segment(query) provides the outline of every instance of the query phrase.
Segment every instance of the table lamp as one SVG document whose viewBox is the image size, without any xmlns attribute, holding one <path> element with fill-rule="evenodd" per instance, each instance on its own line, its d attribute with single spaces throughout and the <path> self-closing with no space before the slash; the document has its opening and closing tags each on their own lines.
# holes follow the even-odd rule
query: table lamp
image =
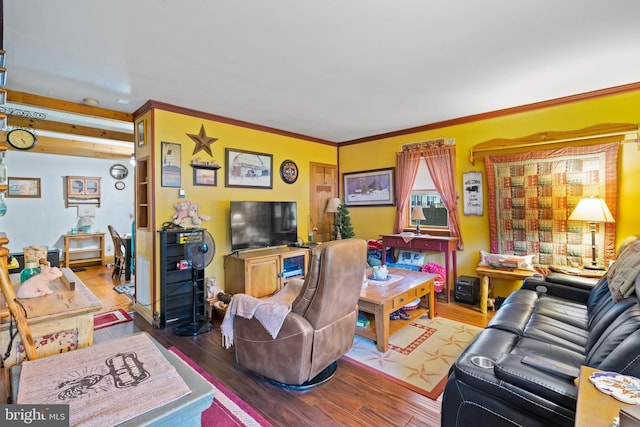
<svg viewBox="0 0 640 427">
<path fill-rule="evenodd" d="M 412 211 L 411 220 L 415 220 L 416 222 L 416 230 L 415 234 L 420 236 L 420 221 L 426 219 L 422 208 L 421 206 L 417 206 L 419 207 L 414 207 Z"/>
<path fill-rule="evenodd" d="M 604 267 L 597 265 L 596 256 L 596 241 L 595 237 L 596 223 L 613 223 L 615 221 L 606 204 L 603 199 L 592 196 L 591 197 L 581 199 L 576 207 L 568 219 L 571 221 L 584 221 L 589 223 L 592 239 L 592 261 L 591 265 L 584 265 L 584 268 L 594 270 L 604 270 Z"/>
<path fill-rule="evenodd" d="M 334 226 L 335 230 L 336 240 L 340 240 L 341 236 L 339 224 L 336 224 L 336 214 L 341 203 L 339 198 L 332 198 L 328 200 L 327 206 L 325 212 L 328 213 L 333 213 L 334 217 Z"/>
</svg>

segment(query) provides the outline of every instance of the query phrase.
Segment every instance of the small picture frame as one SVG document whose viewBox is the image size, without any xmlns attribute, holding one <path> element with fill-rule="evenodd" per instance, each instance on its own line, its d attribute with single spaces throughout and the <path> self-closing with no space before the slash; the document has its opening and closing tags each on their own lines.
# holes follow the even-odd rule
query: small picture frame
<svg viewBox="0 0 640 427">
<path fill-rule="evenodd" d="M 161 175 L 161 187 L 168 187 L 181 188 L 181 145 L 179 144 L 167 142 L 162 142 L 161 147 L 162 164 Z"/>
<path fill-rule="evenodd" d="M 343 174 L 343 186 L 345 194 L 344 200 L 346 206 L 395 206 L 394 181 L 395 168 L 373 170 Z"/>
<path fill-rule="evenodd" d="M 226 148 L 226 176 L 225 187 L 248 188 L 258 188 L 269 189 L 273 188 L 273 156 L 269 154 Z"/>
<path fill-rule="evenodd" d="M 483 193 L 482 172 L 478 171 L 469 172 L 463 173 L 463 179 L 464 191 L 463 195 L 464 209 L 464 215 L 468 215 L 483 216 Z"/>
<path fill-rule="evenodd" d="M 146 120 L 140 120 L 136 125 L 136 134 L 137 144 L 138 146 L 142 146 L 146 145 L 147 141 L 146 140 Z"/>
<path fill-rule="evenodd" d="M 7 198 L 41 198 L 41 182 L 40 178 L 8 177 L 8 185 Z"/>
<path fill-rule="evenodd" d="M 210 186 L 214 187 L 217 186 L 217 169 L 197 168 L 193 168 L 193 186 Z"/>
</svg>

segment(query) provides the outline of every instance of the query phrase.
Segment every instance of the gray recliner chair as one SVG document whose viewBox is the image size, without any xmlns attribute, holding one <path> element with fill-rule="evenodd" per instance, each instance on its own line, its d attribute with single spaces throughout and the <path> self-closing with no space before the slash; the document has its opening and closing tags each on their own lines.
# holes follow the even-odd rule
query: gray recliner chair
<svg viewBox="0 0 640 427">
<path fill-rule="evenodd" d="M 367 247 L 365 241 L 360 239 L 344 239 L 321 244 L 312 250 L 308 270 L 300 292 L 293 302 L 291 312 L 287 314 L 283 325 L 275 339 L 263 327 L 258 320 L 236 317 L 234 324 L 234 344 L 236 360 L 238 364 L 282 385 L 304 388 L 320 384 L 331 378 L 337 368 L 337 360 L 352 347 L 358 311 L 358 301 L 365 275 Z"/>
</svg>

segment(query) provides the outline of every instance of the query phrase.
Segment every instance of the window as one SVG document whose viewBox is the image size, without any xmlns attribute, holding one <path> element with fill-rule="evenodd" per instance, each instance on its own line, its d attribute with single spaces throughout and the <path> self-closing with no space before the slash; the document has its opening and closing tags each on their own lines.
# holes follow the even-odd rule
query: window
<svg viewBox="0 0 640 427">
<path fill-rule="evenodd" d="M 411 220 L 410 217 L 414 207 L 422 207 L 424 215 L 426 219 L 420 221 L 420 225 L 431 228 L 439 228 L 448 229 L 448 211 L 444 205 L 440 195 L 436 189 L 425 162 L 421 158 L 418 171 L 410 197 L 410 208 L 408 211 L 409 223 L 413 228 L 417 225 L 415 220 Z"/>
</svg>

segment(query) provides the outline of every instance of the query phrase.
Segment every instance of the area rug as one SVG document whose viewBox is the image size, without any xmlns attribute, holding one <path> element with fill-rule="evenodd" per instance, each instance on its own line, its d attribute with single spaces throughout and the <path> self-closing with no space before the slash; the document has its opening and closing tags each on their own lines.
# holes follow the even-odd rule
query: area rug
<svg viewBox="0 0 640 427">
<path fill-rule="evenodd" d="M 94 315 L 94 331 L 100 329 L 104 328 L 118 324 L 128 322 L 132 320 L 132 318 L 128 313 L 121 309 L 116 310 L 102 313 Z"/>
<path fill-rule="evenodd" d="M 353 347 L 346 353 L 345 357 L 366 368 L 375 370 L 385 377 L 429 398 L 436 399 L 443 391 L 449 369 L 457 358 L 482 329 L 448 319 L 440 318 L 431 319 L 426 315 L 416 319 L 389 337 L 389 350 L 384 353 L 378 351 L 373 341 L 357 336 L 355 337 Z"/>
<path fill-rule="evenodd" d="M 202 426 L 230 427 L 245 426 L 272 426 L 269 422 L 231 391 L 225 387 L 208 373 L 185 355 L 181 351 L 174 347 L 169 347 L 169 350 L 173 352 L 195 370 L 204 378 L 214 386 L 214 399 L 210 408 L 203 412 L 201 422 Z"/>
<path fill-rule="evenodd" d="M 114 287 L 113 290 L 120 294 L 125 294 L 132 298 L 133 294 L 134 296 L 135 290 L 134 284 L 122 284 L 124 285 L 119 285 Z"/>
</svg>

